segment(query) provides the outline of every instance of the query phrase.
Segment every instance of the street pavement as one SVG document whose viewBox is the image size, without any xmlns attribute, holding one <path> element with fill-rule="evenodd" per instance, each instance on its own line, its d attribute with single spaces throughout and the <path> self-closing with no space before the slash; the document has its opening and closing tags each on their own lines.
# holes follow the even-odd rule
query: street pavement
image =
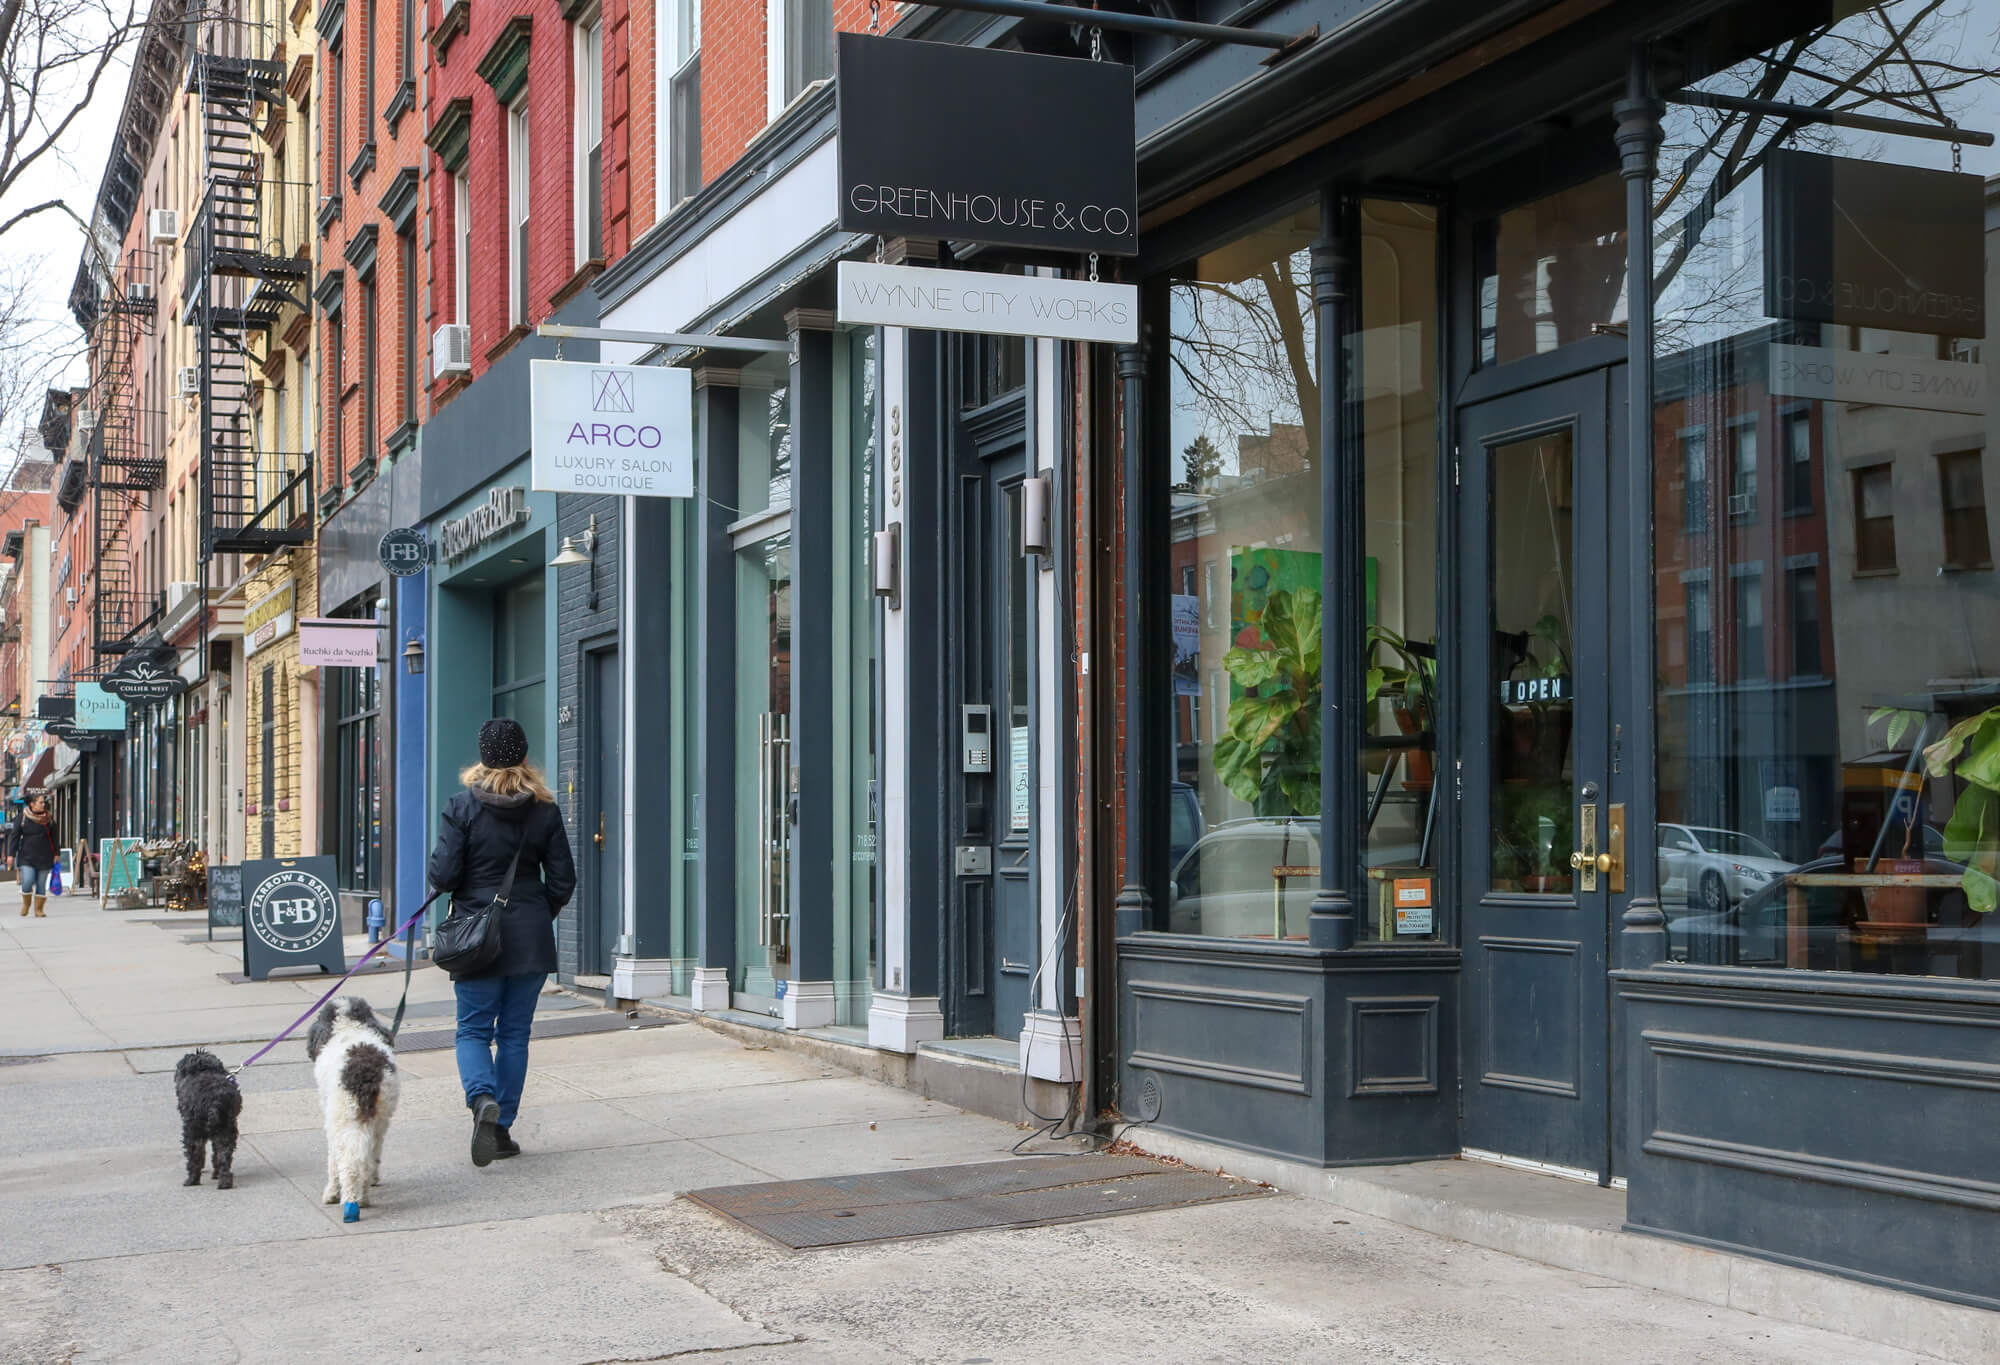
<svg viewBox="0 0 2000 1365">
<path fill-rule="evenodd" d="M 1006 1159 L 1021 1130 L 821 1066 L 787 1049 L 743 1044 L 692 1024 L 538 1041 L 517 1134 L 526 1154 L 478 1171 L 467 1159 L 468 1127 L 450 1050 L 404 1053 L 402 1099 L 385 1147 L 384 1182 L 357 1226 L 318 1202 L 324 1159 L 315 1092 L 297 1040 L 246 1072 L 235 1190 L 183 1187 L 171 1068 L 185 1048 L 206 1043 L 236 1062 L 311 1004 L 324 979 L 231 984 L 238 945 L 203 940 L 200 916 L 99 909 L 94 899 L 52 898 L 47 920 L 21 919 L 12 884 L 0 889 L 0 1362 L 548 1362 L 559 1365 L 713 1357 L 721 1365 L 871 1362 L 1187 1361 L 1788 1363 L 1819 1365 L 1934 1359 L 1541 1265 L 1286 1195 L 1052 1227 L 793 1254 L 676 1196 L 703 1186 Z M 409 1030 L 449 1026 L 449 980 L 429 968 L 415 973 Z M 379 1011 L 393 1007 L 401 974 L 358 984 Z M 596 1008 L 552 988 L 543 1013 Z"/>
</svg>

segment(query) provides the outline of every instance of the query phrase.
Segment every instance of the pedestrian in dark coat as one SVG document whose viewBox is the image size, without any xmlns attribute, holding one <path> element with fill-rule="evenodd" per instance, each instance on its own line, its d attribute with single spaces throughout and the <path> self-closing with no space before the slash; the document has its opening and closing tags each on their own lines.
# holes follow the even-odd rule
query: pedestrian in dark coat
<svg viewBox="0 0 2000 1365">
<path fill-rule="evenodd" d="M 22 896 L 21 915 L 45 917 L 50 872 L 55 867 L 58 855 L 53 824 L 46 795 L 38 793 L 30 797 L 16 822 L 7 828 L 5 835 L 5 851 L 9 868 L 18 866 Z"/>
<path fill-rule="evenodd" d="M 525 1082 L 530 1034 L 536 1002 L 548 975 L 557 969 L 554 922 L 575 891 L 576 873 L 563 819 L 543 775 L 528 762 L 526 732 L 510 717 L 489 720 L 478 733 L 481 761 L 460 773 L 465 788 L 447 803 L 427 870 L 433 888 L 462 894 L 482 906 L 499 893 L 518 849 L 519 858 L 507 905 L 496 909 L 502 945 L 498 959 L 484 974 L 456 978 L 457 1016 L 456 1056 L 467 1104 L 473 1115 L 472 1161 L 479 1167 L 521 1151 L 511 1136 Z"/>
</svg>

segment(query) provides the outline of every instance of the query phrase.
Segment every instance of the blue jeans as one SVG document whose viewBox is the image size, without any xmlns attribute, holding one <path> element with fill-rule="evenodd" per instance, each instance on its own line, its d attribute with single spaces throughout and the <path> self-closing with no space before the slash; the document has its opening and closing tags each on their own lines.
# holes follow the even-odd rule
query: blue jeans
<svg viewBox="0 0 2000 1365">
<path fill-rule="evenodd" d="M 499 1104 L 499 1125 L 511 1127 L 516 1118 L 527 1072 L 530 1035 L 536 1003 L 546 979 L 546 973 L 515 975 L 455 981 L 457 1008 L 456 1060 L 468 1107 L 478 1095 L 491 1095 Z"/>
<path fill-rule="evenodd" d="M 50 869 L 34 867 L 24 862 L 18 865 L 20 889 L 23 897 L 43 895 L 47 894 Z"/>
</svg>

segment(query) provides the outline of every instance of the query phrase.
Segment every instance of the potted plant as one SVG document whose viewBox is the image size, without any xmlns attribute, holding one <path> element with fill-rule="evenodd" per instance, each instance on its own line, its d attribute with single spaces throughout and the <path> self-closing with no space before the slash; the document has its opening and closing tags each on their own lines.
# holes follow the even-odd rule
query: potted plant
<svg viewBox="0 0 2000 1365">
<path fill-rule="evenodd" d="M 1566 783 L 1503 783 L 1495 803 L 1493 836 L 1494 860 L 1493 875 L 1497 886 L 1512 883 L 1522 890 L 1540 894 L 1562 893 L 1570 888 L 1569 859 L 1573 843 L 1571 805 Z"/>
<path fill-rule="evenodd" d="M 1957 775 L 1963 786 L 1954 796 L 1952 814 L 1943 831 L 1945 856 L 1966 868 L 1960 881 L 1972 910 L 1992 914 L 2000 900 L 2000 706 L 1993 707 L 1955 725 L 1923 752 L 1931 776 L 1941 778 Z"/>
<path fill-rule="evenodd" d="M 1301 587 L 1270 592 L 1259 625 L 1261 640 L 1257 647 L 1236 646 L 1221 661 L 1240 692 L 1230 703 L 1224 734 L 1214 745 L 1213 760 L 1218 777 L 1232 794 L 1251 805 L 1256 814 L 1271 816 L 1314 816 L 1320 813 L 1321 675 L 1322 596 L 1317 589 Z"/>
<path fill-rule="evenodd" d="M 1372 624 L 1367 630 L 1366 702 L 1371 714 L 1382 700 L 1388 700 L 1399 731 L 1406 736 L 1435 735 L 1437 684 L 1437 662 L 1434 649 L 1421 654 L 1404 636 L 1386 627 Z M 1434 784 L 1433 752 L 1427 747 L 1410 750 L 1405 770 L 1404 787 L 1424 791 Z"/>
<path fill-rule="evenodd" d="M 1571 698 L 1564 696 L 1505 703 L 1502 707 L 1507 743 L 1501 758 L 1504 779 L 1543 783 L 1562 779 L 1570 741 L 1573 716 Z M 1571 678 L 1571 661 L 1565 640 L 1566 632 L 1559 618 L 1546 614 L 1527 632 L 1517 637 L 1517 657 L 1507 676 L 1510 682 L 1521 678 L 1563 680 Z"/>
<path fill-rule="evenodd" d="M 1900 850 L 1884 865 L 1879 857 L 1857 858 L 1853 871 L 1883 877 L 1882 884 L 1863 887 L 1862 896 L 1869 924 L 1913 926 L 1927 923 L 1929 916 L 1929 890 L 1921 884 L 1898 884 L 1889 878 L 1920 876 L 1926 871 L 1924 848 L 1918 841 L 1921 803 L 1913 801 L 1904 826 Z M 1887 749 L 1898 752 L 1914 726 L 1916 733 L 1900 783 L 1891 789 L 1898 793 L 1921 787 L 1917 750 L 1928 732 L 1928 717 L 1917 711 L 1895 707 L 1880 707 L 1869 715 L 1870 724 L 1886 724 Z M 1896 803 L 1893 799 L 1884 821 L 1895 813 Z"/>
</svg>

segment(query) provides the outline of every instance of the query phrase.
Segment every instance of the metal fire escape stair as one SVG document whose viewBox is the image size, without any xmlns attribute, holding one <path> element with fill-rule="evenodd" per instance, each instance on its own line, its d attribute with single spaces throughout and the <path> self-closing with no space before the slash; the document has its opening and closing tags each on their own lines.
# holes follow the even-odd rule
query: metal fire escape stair
<svg viewBox="0 0 2000 1365">
<path fill-rule="evenodd" d="M 187 90 L 197 95 L 202 113 L 206 189 L 188 239 L 190 267 L 184 284 L 183 311 L 198 337 L 202 508 L 201 551 L 204 562 L 219 554 L 261 554 L 310 541 L 311 462 L 303 453 L 279 451 L 259 436 L 251 338 L 269 334 L 286 304 L 297 305 L 311 266 L 304 256 L 287 249 L 288 237 L 304 228 L 305 196 L 267 177 L 256 144 L 260 106 L 283 101 L 284 63 L 206 50 L 195 53 L 188 67 Z"/>
<path fill-rule="evenodd" d="M 96 549 L 92 606 L 92 646 L 99 655 L 122 654 L 140 629 L 150 621 L 136 557 L 135 526 L 152 494 L 164 484 L 165 455 L 157 446 L 134 374 L 134 351 L 140 335 L 150 331 L 157 310 L 151 251 L 132 251 L 105 285 L 103 304 L 98 313 L 93 348 L 96 361 L 89 408 L 95 423 L 89 441 L 93 541 Z"/>
</svg>

